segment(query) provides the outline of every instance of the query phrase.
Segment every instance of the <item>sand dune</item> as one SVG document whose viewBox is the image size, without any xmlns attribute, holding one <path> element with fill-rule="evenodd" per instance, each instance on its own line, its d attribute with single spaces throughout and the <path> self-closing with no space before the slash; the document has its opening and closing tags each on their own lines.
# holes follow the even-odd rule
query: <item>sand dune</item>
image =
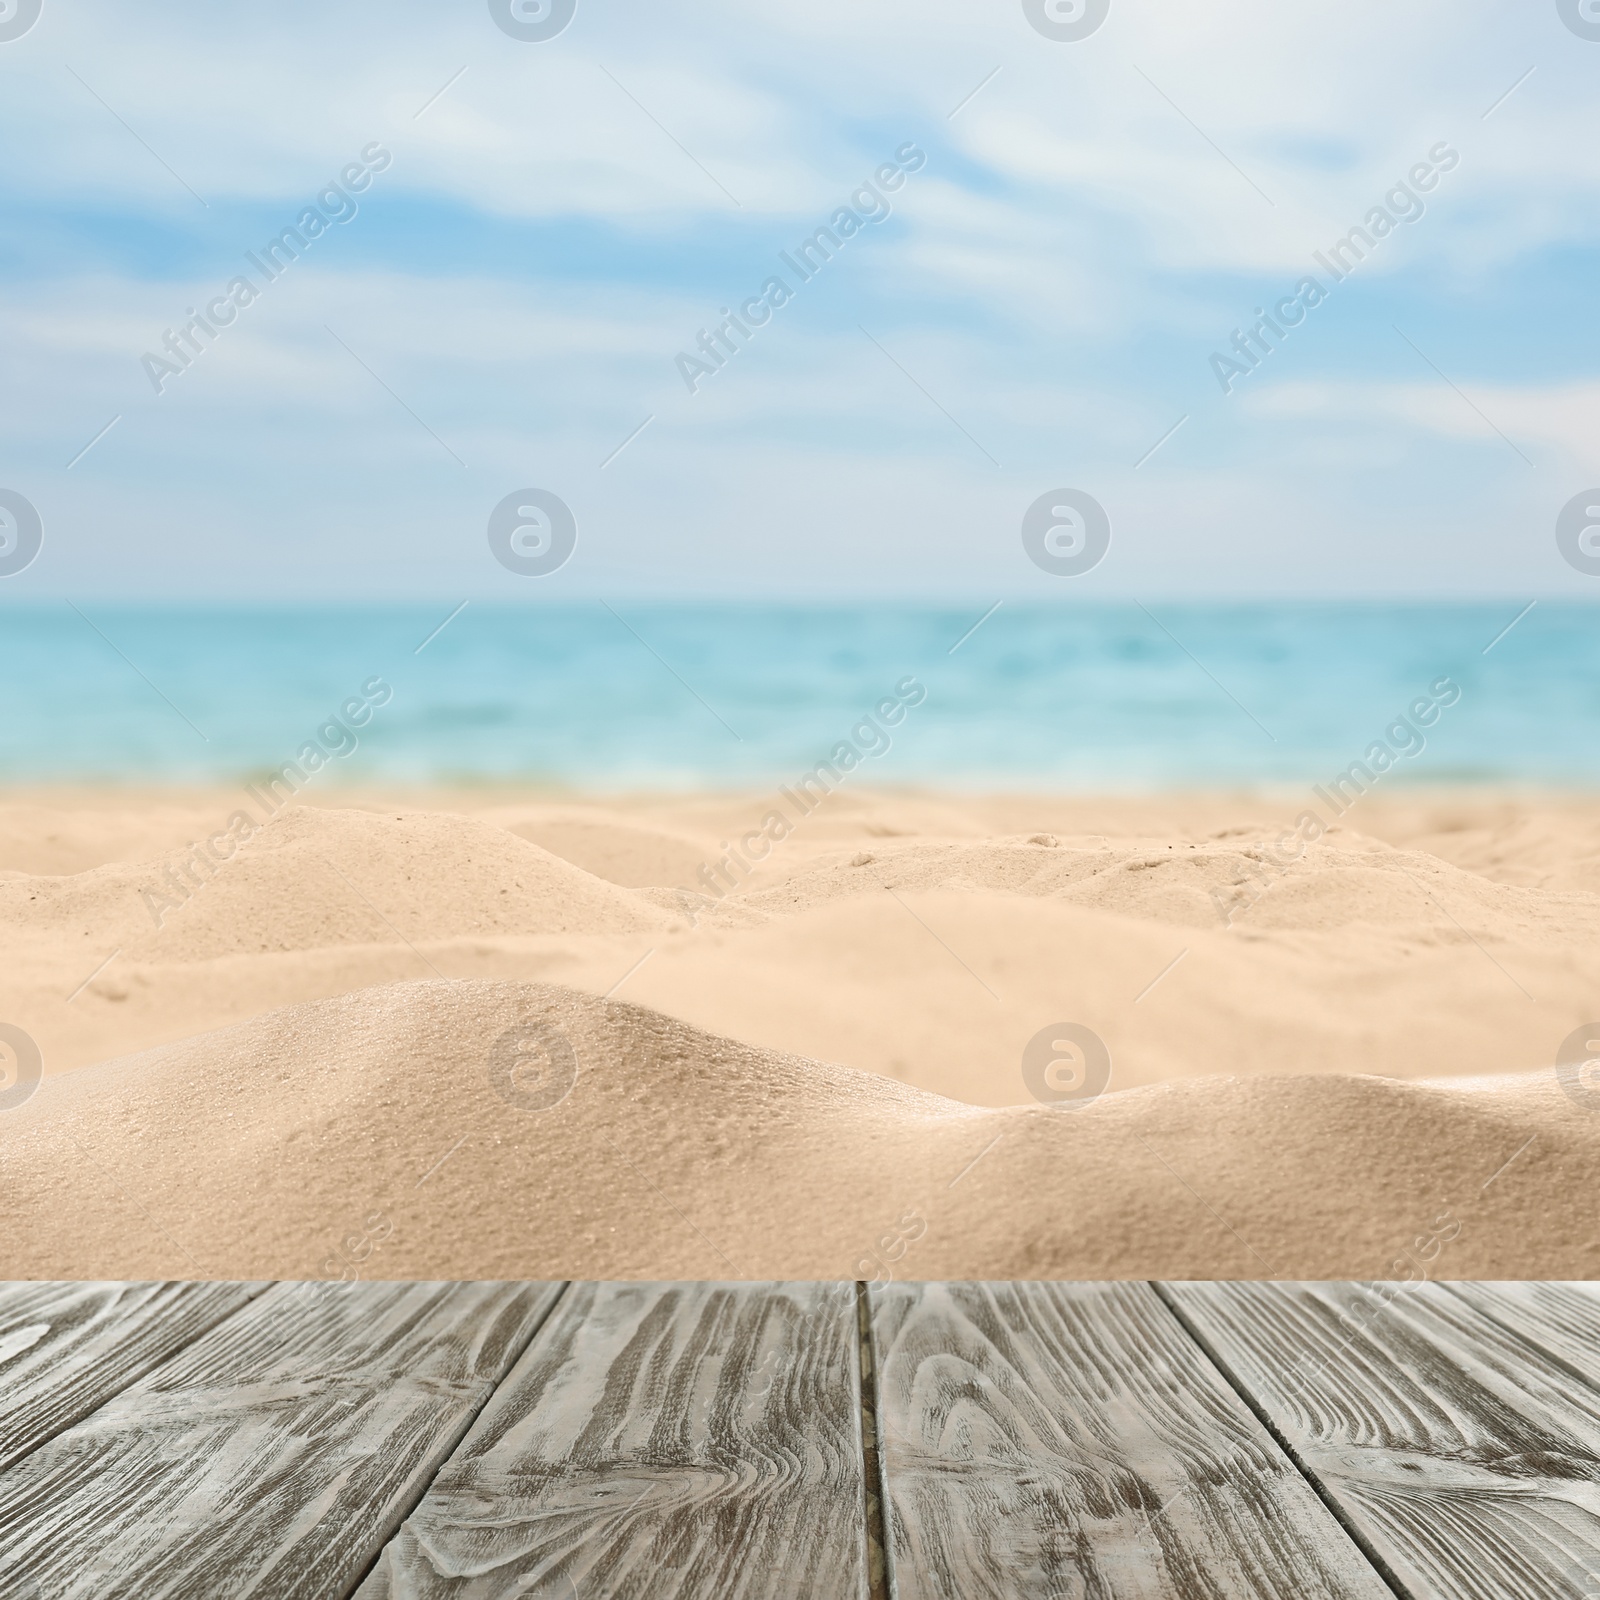
<svg viewBox="0 0 1600 1600">
<path fill-rule="evenodd" d="M 167 852 L 148 863 L 106 865 L 70 877 L 33 877 L 0 884 L 0 919 L 32 938 L 81 937 L 89 930 L 114 939 L 136 957 L 188 961 L 244 951 L 300 950 L 405 937 L 401 927 L 428 937 L 556 932 L 639 932 L 664 920 L 636 897 L 503 830 L 468 817 L 291 807 L 249 830 L 213 829 L 217 848 Z"/>
<path fill-rule="evenodd" d="M 1600 1158 L 1600 1120 L 1553 1072 L 1560 1042 L 1600 1010 L 1600 810 L 1574 801 L 1373 801 L 1284 863 L 1281 842 L 1292 806 L 1223 797 L 1116 802 L 841 793 L 819 807 L 754 870 L 729 873 L 728 841 L 748 836 L 769 800 L 742 795 L 586 801 L 487 791 L 282 807 L 209 864 L 192 847 L 228 828 L 238 794 L 118 796 L 107 791 L 0 804 L 0 1020 L 25 1028 L 42 1047 L 45 1083 L 0 1121 L 8 1220 L 1 1267 L 10 1274 L 575 1275 L 1587 1275 L 1600 1268 L 1600 1229 L 1578 1202 Z M 1021 1066 L 1029 1040 L 1065 1021 L 1091 1029 L 1108 1047 L 1108 1090 L 1076 1110 L 1041 1107 Z M 539 1061 L 571 1092 L 540 1094 Z"/>
<path fill-rule="evenodd" d="M 1454 802 L 1447 798 L 1429 805 L 1401 802 L 1382 807 L 1380 833 L 1388 842 L 1420 848 L 1493 881 L 1525 886 L 1600 892 L 1600 811 L 1589 799 L 1546 799 L 1534 804 L 1517 800 Z"/>
<path fill-rule="evenodd" d="M 1590 1276 L 1600 1269 L 1600 1227 L 1581 1197 L 1600 1162 L 1600 1119 L 1576 1109 L 1546 1074 L 1474 1088 L 1403 1083 L 1368 1076 L 1227 1078 L 1111 1094 L 1081 1110 L 981 1110 L 835 1065 L 748 1047 L 632 1006 L 547 986 L 428 980 L 281 1010 L 218 1033 L 54 1078 L 0 1124 L 8 1213 L 0 1266 L 8 1276 L 913 1276 Z"/>
<path fill-rule="evenodd" d="M 10 977 L 6 1018 L 32 1032 L 44 1052 L 47 1073 L 193 1032 L 298 999 L 336 993 L 398 976 L 445 975 L 426 951 L 460 945 L 466 962 L 489 959 L 520 941 L 559 952 L 570 937 L 631 951 L 674 919 L 660 904 L 591 874 L 500 827 L 471 817 L 441 813 L 289 807 L 246 828 L 228 826 L 241 813 L 235 796 L 184 813 L 169 805 L 146 832 L 119 815 L 105 827 L 114 850 L 131 837 L 201 840 L 140 860 L 99 864 L 70 875 L 17 875 L 0 882 L 0 945 Z M 9 859 L 38 858 L 37 813 L 24 809 Z M 82 860 L 91 829 L 79 818 L 70 848 Z"/>
<path fill-rule="evenodd" d="M 1367 1072 L 1402 1078 L 1550 1069 L 1561 1040 L 1600 1009 L 1592 951 L 1600 945 L 1600 895 L 1585 886 L 1600 852 L 1600 809 L 1575 801 L 1367 800 L 1280 871 L 1272 856 L 1296 803 L 1214 797 L 1108 801 L 836 793 L 719 900 L 684 892 L 769 808 L 771 796 L 687 796 L 585 801 L 485 790 L 400 799 L 346 794 L 280 811 L 225 863 L 191 880 L 181 902 L 169 876 L 241 806 L 236 794 L 23 796 L 0 808 L 0 1017 L 31 1032 L 51 1074 L 190 1036 L 280 1007 L 393 981 L 435 978 L 546 982 L 627 998 L 753 1046 L 839 1062 L 979 1106 L 1032 1104 L 1019 1064 L 1026 1042 L 1048 1024 L 1077 1021 L 1106 1040 L 1116 1089 L 1216 1075 Z"/>
<path fill-rule="evenodd" d="M 1442 897 L 1475 915 L 1550 934 L 1570 929 L 1575 918 L 1587 928 L 1600 924 L 1600 902 L 1592 895 L 1498 884 L 1418 850 L 1404 850 L 1342 831 L 1328 843 L 1312 843 L 1294 862 L 1279 869 L 1263 846 L 1249 840 L 1174 843 L 1157 839 L 1080 841 L 1040 833 L 1027 840 L 986 840 L 981 843 L 886 845 L 821 862 L 774 887 L 745 895 L 740 903 L 758 909 L 794 910 L 884 886 L 910 891 L 955 890 L 1042 897 L 1182 926 L 1211 929 L 1237 922 L 1250 927 L 1322 931 L 1361 922 L 1375 925 L 1420 919 Z"/>
<path fill-rule="evenodd" d="M 514 816 L 506 821 L 508 831 L 606 881 L 628 888 L 691 885 L 710 848 L 707 842 L 682 831 L 596 814 L 591 810 L 551 807 L 532 817 Z"/>
</svg>

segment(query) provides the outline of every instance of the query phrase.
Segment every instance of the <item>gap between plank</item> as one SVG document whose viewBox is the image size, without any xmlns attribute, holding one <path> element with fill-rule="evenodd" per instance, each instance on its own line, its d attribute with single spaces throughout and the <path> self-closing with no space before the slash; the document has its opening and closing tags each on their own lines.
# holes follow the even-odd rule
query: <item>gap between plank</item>
<svg viewBox="0 0 1600 1600">
<path fill-rule="evenodd" d="M 412 1494 L 405 1500 L 386 1528 L 380 1531 L 371 1559 L 360 1568 L 346 1587 L 341 1590 L 335 1600 L 349 1600 L 373 1572 L 390 1544 L 406 1521 L 432 1487 L 438 1475 L 452 1458 L 483 1410 L 511 1375 L 571 1288 L 571 1280 L 562 1283 L 540 1317 L 505 1365 L 501 1378 L 487 1389 L 481 1400 L 464 1416 L 458 1429 L 438 1456 L 432 1471 L 421 1474 Z"/>
<path fill-rule="evenodd" d="M 276 1286 L 276 1281 L 267 1281 L 238 1305 L 223 1312 L 213 1320 L 197 1328 L 191 1337 L 172 1349 L 158 1361 L 141 1371 L 134 1371 L 118 1389 L 109 1394 L 91 1410 L 68 1418 L 47 1434 L 43 1435 L 22 1454 L 7 1462 L 5 1470 L 9 1470 L 64 1433 L 88 1420 L 135 1385 L 165 1367 L 202 1338 L 245 1311 L 258 1298 Z M 189 1283 L 213 1280 L 180 1280 Z M 127 1288 L 131 1281 L 123 1281 L 122 1286 Z"/>
<path fill-rule="evenodd" d="M 866 1282 L 855 1281 L 860 1381 L 860 1420 L 863 1460 L 864 1515 L 867 1546 L 867 1570 L 870 1600 L 889 1600 L 891 1591 L 886 1523 L 887 1488 L 878 1441 L 877 1365 L 872 1332 L 870 1299 Z"/>
<path fill-rule="evenodd" d="M 1260 1423 L 1389 1589 L 1401 1600 L 1417 1600 L 1412 1591 L 1405 1587 L 1384 1558 L 1352 1521 L 1338 1501 L 1299 1453 L 1268 1412 L 1191 1319 L 1164 1283 L 1150 1279 L 1150 1287 L 1204 1356 Z"/>
</svg>

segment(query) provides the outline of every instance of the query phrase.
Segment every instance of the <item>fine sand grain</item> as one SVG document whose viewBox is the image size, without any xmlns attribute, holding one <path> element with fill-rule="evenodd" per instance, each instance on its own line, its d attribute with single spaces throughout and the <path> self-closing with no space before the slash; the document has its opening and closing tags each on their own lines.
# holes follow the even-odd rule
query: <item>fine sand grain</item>
<svg viewBox="0 0 1600 1600">
<path fill-rule="evenodd" d="M 731 871 L 727 847 L 761 826 L 770 795 L 584 801 L 489 790 L 436 795 L 344 795 L 263 815 L 238 792 L 80 792 L 16 795 L 0 805 L 0 1018 L 38 1041 L 46 1080 L 25 1104 L 0 1112 L 0 1169 L 9 1213 L 0 1272 L 12 1275 L 722 1276 L 1319 1275 L 1594 1275 L 1600 1229 L 1582 1198 L 1600 1167 L 1600 1087 L 1553 1070 L 1563 1040 L 1600 1013 L 1600 803 L 1458 796 L 1366 800 L 1286 861 L 1281 842 L 1303 802 L 1203 797 L 1110 801 L 835 793 L 751 870 Z M 1021 1072 L 1027 1042 L 1061 1022 L 1093 1030 L 1112 1059 L 1108 1092 L 1072 1110 L 1040 1107 Z M 193 854 L 244 806 L 251 836 L 222 864 Z M 571 1091 L 537 1102 L 571 1064 Z"/>
<path fill-rule="evenodd" d="M 1224 1078 L 1129 1091 L 1075 1111 L 971 1108 L 866 1073 L 723 1040 L 643 1009 L 548 986 L 433 981 L 402 984 L 286 1009 L 220 1032 L 55 1078 L 0 1128 L 7 1191 L 6 1272 L 18 1276 L 749 1277 L 1305 1276 L 1590 1276 L 1600 1269 L 1600 1225 L 1584 1198 L 1600 1165 L 1600 1119 L 1579 1112 L 1546 1075 L 1479 1089 L 1410 1084 L 1366 1076 Z"/>
</svg>

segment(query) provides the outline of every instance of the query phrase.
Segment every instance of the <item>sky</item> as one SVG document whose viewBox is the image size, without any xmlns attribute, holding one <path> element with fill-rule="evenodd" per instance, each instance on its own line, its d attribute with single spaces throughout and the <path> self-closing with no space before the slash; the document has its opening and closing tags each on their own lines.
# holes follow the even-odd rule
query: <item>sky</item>
<svg viewBox="0 0 1600 1600">
<path fill-rule="evenodd" d="M 722 599 L 1373 597 L 1590 598 L 1600 578 L 1562 557 L 1556 519 L 1600 479 L 1600 319 L 1596 319 L 1600 18 L 1590 0 L 1414 0 L 1398 5 L 1327 0 L 1103 0 L 1073 27 L 1071 0 L 814 0 L 802 5 L 577 0 L 541 27 L 528 0 L 133 7 L 96 0 L 6 0 L 0 7 L 0 491 L 0 572 L 19 496 L 43 528 L 37 558 L 0 578 L 0 601 Z M 790 296 L 713 362 L 695 342 L 777 274 Z M 783 260 L 844 206 L 862 220 L 808 279 Z M 1340 277 L 1317 260 L 1378 206 L 1396 220 Z M 269 279 L 258 260 L 321 196 L 322 229 Z M 1245 361 L 1231 341 L 1260 308 L 1297 320 Z M 528 490 L 571 515 L 569 537 L 545 558 Z M 212 337 L 162 340 L 208 305 L 233 318 Z M 1077 561 L 1072 510 L 1102 511 L 1106 536 Z M 252 302 L 227 303 L 242 274 Z"/>
</svg>

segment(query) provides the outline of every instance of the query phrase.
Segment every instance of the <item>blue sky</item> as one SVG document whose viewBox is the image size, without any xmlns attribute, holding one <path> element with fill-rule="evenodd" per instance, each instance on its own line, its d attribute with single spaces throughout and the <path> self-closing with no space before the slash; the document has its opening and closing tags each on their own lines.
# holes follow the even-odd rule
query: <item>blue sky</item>
<svg viewBox="0 0 1600 1600">
<path fill-rule="evenodd" d="M 1560 506 L 1600 480 L 1599 159 L 1592 137 L 1600 48 L 1565 25 L 1554 1 L 1420 0 L 1399 6 L 1118 0 L 1088 39 L 1057 43 L 1032 28 L 1020 2 L 658 6 L 587 0 L 553 40 L 511 39 L 482 3 L 120 7 L 91 0 L 43 0 L 37 24 L 0 47 L 4 291 L 0 303 L 0 483 L 38 507 L 46 545 L 26 571 L 0 580 L 0 601 L 131 598 L 1023 597 L 1190 598 L 1211 595 L 1588 596 L 1595 582 L 1562 562 L 1552 532 Z M 928 158 L 870 223 L 732 360 L 689 395 L 674 362 L 908 140 Z M 1401 224 L 1227 395 L 1209 363 L 1259 306 L 1273 306 L 1441 140 L 1460 157 Z M 1093 494 L 1111 517 L 1112 549 L 1087 575 L 1055 578 L 1030 564 L 1018 531 L 1028 504 L 1059 486 Z M 578 521 L 576 553 L 553 575 L 513 575 L 491 557 L 485 525 L 497 501 L 528 485 L 560 495 Z M 246 261 L 374 141 L 392 157 L 337 223 L 271 284 Z M 156 395 L 140 360 L 241 271 L 257 279 L 261 297 Z"/>
</svg>

